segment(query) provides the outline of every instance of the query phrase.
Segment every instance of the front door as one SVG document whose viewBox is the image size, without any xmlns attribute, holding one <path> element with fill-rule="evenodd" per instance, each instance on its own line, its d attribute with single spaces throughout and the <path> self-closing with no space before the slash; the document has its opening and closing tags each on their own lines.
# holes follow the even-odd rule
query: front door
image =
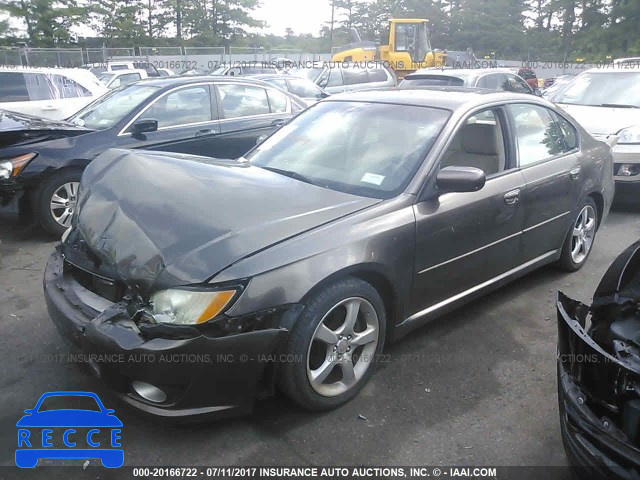
<svg viewBox="0 0 640 480">
<path fill-rule="evenodd" d="M 481 168 L 487 177 L 486 184 L 480 191 L 467 193 L 446 193 L 414 205 L 416 220 L 416 253 L 414 286 L 412 298 L 412 320 L 436 311 L 478 290 L 487 282 L 498 281 L 499 277 L 519 265 L 524 214 L 521 193 L 525 186 L 524 178 L 517 168 L 509 145 L 506 112 L 501 107 L 474 113 L 461 125 L 439 162 L 439 168 L 450 166 L 463 166 Z"/>
</svg>

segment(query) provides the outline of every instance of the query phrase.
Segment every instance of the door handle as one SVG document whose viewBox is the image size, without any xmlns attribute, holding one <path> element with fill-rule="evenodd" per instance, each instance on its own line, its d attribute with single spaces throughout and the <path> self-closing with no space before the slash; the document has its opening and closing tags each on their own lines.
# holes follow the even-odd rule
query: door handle
<svg viewBox="0 0 640 480">
<path fill-rule="evenodd" d="M 282 119 L 276 119 L 278 120 L 274 120 L 271 124 L 273 126 L 280 127 L 284 125 L 287 121 L 288 120 Z"/>
<path fill-rule="evenodd" d="M 208 129 L 203 129 L 196 132 L 195 137 L 198 137 L 206 135 L 215 134 L 214 130 Z"/>
<path fill-rule="evenodd" d="M 570 178 L 573 180 L 577 180 L 579 177 L 581 170 L 580 166 L 570 171 Z"/>
<path fill-rule="evenodd" d="M 520 198 L 520 189 L 516 189 L 509 192 L 504 195 L 504 200 L 507 205 L 513 205 L 518 203 Z"/>
</svg>

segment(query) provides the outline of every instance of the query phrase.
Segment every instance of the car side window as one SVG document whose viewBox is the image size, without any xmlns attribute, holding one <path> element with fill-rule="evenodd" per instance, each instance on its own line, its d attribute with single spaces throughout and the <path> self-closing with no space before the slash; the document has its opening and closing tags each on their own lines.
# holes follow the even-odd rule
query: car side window
<svg viewBox="0 0 640 480">
<path fill-rule="evenodd" d="M 513 119 L 516 131 L 517 148 L 520 167 L 525 167 L 553 157 L 565 152 L 566 148 L 562 131 L 554 120 L 551 111 L 541 106 L 530 104 L 512 104 L 507 107 Z"/>
<path fill-rule="evenodd" d="M 369 79 L 368 73 L 366 69 L 356 68 L 348 68 L 343 70 L 344 85 L 354 85 L 368 83 Z"/>
<path fill-rule="evenodd" d="M 28 101 L 30 100 L 24 75 L 23 73 L 11 72 L 2 72 L 0 75 L 0 102 L 15 102 Z"/>
<path fill-rule="evenodd" d="M 332 68 L 329 72 L 329 76 L 328 81 L 326 85 L 328 87 L 338 86 L 342 86 L 343 84 L 343 78 L 342 69 L 338 68 Z"/>
<path fill-rule="evenodd" d="M 369 82 L 385 82 L 388 80 L 387 73 L 381 68 L 370 68 L 372 69 L 368 69 L 368 76 Z"/>
<path fill-rule="evenodd" d="M 474 167 L 484 171 L 487 177 L 497 174 L 509 169 L 506 159 L 506 151 L 502 123 L 497 110 L 489 109 L 474 114 L 468 117 L 453 137 L 452 141 L 440 162 L 440 168 L 456 166 Z"/>
<path fill-rule="evenodd" d="M 141 79 L 140 74 L 136 72 L 137 73 L 124 74 L 119 77 L 120 83 L 122 85 L 127 85 L 137 81 Z"/>
<path fill-rule="evenodd" d="M 505 85 L 505 90 L 519 93 L 531 93 L 531 90 L 527 83 L 516 75 L 508 74 L 507 79 Z"/>
<path fill-rule="evenodd" d="M 289 100 L 287 96 L 281 92 L 271 89 L 267 90 L 271 113 L 287 113 L 289 110 Z"/>
<path fill-rule="evenodd" d="M 318 99 L 322 98 L 322 92 L 319 87 L 314 84 L 306 82 L 301 79 L 292 79 L 289 79 L 290 89 L 292 93 L 302 98 L 314 98 Z"/>
<path fill-rule="evenodd" d="M 208 85 L 196 85 L 198 86 L 187 87 L 179 89 L 158 98 L 145 112 L 139 119 L 154 119 L 158 121 L 158 127 L 163 128 L 210 121 L 212 120 L 211 105 L 211 99 Z"/>
<path fill-rule="evenodd" d="M 57 98 L 73 98 L 91 96 L 91 92 L 70 78 L 63 75 L 54 74 L 49 76 L 49 79 L 52 85 Z"/>
<path fill-rule="evenodd" d="M 237 84 L 219 84 L 218 88 L 221 100 L 221 105 L 224 119 L 268 114 L 271 112 L 266 90 L 261 87 Z"/>
<path fill-rule="evenodd" d="M 27 89 L 29 96 L 29 100 L 34 101 L 50 100 L 56 98 L 51 85 L 46 75 L 37 73 L 24 73 Z"/>
<path fill-rule="evenodd" d="M 552 115 L 558 126 L 562 134 L 564 140 L 565 146 L 565 151 L 568 152 L 572 151 L 578 148 L 578 136 L 577 132 L 575 128 L 570 122 L 560 115 L 553 112 Z"/>
<path fill-rule="evenodd" d="M 267 80 L 267 82 L 275 86 L 284 90 L 289 91 L 286 80 L 282 79 L 269 79 L 271 80 Z"/>
<path fill-rule="evenodd" d="M 498 74 L 488 74 L 480 78 L 476 86 L 480 88 L 484 88 L 496 90 L 500 89 L 500 84 L 501 76 Z"/>
</svg>

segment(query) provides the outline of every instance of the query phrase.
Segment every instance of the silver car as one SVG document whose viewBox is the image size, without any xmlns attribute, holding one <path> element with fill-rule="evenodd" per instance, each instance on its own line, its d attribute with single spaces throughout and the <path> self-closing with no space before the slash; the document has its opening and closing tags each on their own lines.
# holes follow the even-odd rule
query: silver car
<svg viewBox="0 0 640 480">
<path fill-rule="evenodd" d="M 577 76 L 567 85 L 550 99 L 581 123 L 583 127 L 597 139 L 613 144 L 614 168 L 616 187 L 616 200 L 624 202 L 637 200 L 640 190 L 640 69 L 614 66 L 590 69 Z"/>
<path fill-rule="evenodd" d="M 298 76 L 312 81 L 327 92 L 331 94 L 375 88 L 394 87 L 397 85 L 397 78 L 394 72 L 379 62 L 355 62 L 344 66 L 337 62 L 335 64 L 327 62 L 326 66 L 318 68 L 308 68 L 296 70 L 291 72 L 292 75 Z"/>
</svg>

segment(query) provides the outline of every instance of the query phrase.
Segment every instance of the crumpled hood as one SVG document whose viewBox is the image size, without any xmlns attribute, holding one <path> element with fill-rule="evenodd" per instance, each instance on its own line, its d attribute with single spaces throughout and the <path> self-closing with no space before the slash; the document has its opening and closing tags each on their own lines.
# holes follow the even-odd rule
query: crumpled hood
<svg viewBox="0 0 640 480">
<path fill-rule="evenodd" d="M 624 128 L 635 125 L 640 125 L 640 109 L 628 108 L 617 108 L 599 107 L 578 105 L 558 104 L 557 105 L 578 121 L 589 133 L 597 135 L 607 135 L 616 134 Z"/>
<path fill-rule="evenodd" d="M 28 145 L 33 143 L 86 134 L 92 131 L 68 122 L 44 119 L 16 112 L 4 110 L 0 110 L 0 148 L 21 145 Z"/>
<path fill-rule="evenodd" d="M 82 179 L 77 216 L 74 221 L 78 233 L 96 263 L 104 264 L 117 275 L 117 279 L 135 287 L 144 298 L 156 290 L 180 285 L 204 282 L 235 262 L 287 239 L 377 203 L 379 200 L 351 195 L 315 186 L 239 162 L 168 153 L 111 149 L 97 157 L 85 171 Z"/>
</svg>

